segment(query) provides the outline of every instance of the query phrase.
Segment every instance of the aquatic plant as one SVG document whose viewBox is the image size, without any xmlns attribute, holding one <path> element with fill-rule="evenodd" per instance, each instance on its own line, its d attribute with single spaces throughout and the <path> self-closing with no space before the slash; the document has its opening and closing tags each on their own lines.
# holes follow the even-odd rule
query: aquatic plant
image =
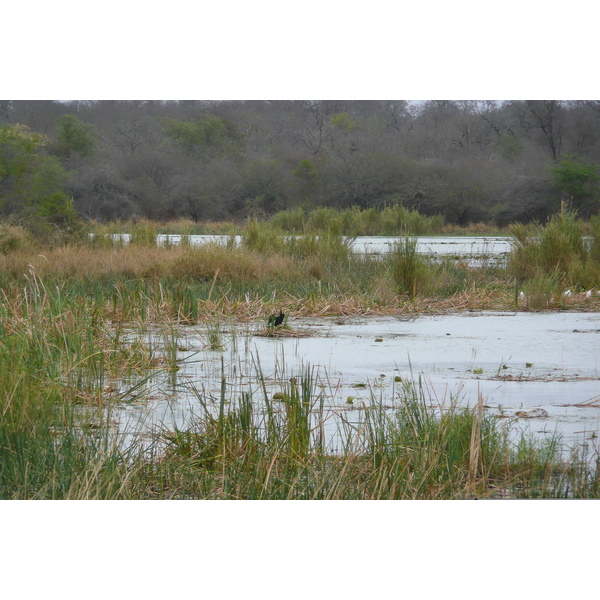
<svg viewBox="0 0 600 600">
<path fill-rule="evenodd" d="M 416 296 L 419 289 L 424 285 L 428 275 L 427 263 L 423 257 L 417 253 L 417 238 L 406 236 L 396 244 L 389 258 L 393 279 L 399 293 L 407 293 L 411 299 Z"/>
<path fill-rule="evenodd" d="M 600 265 L 594 257 L 595 233 L 590 244 L 583 235 L 583 223 L 577 219 L 577 214 L 564 205 L 560 212 L 552 216 L 544 226 L 536 224 L 530 225 L 517 224 L 510 227 L 513 238 L 513 247 L 508 257 L 508 271 L 518 283 L 535 280 L 541 281 L 543 277 L 553 278 L 564 289 L 572 287 L 592 288 L 600 279 Z"/>
<path fill-rule="evenodd" d="M 208 346 L 211 350 L 216 351 L 222 351 L 224 348 L 224 343 L 220 323 L 217 321 L 208 324 L 207 328 L 208 342 Z"/>
<path fill-rule="evenodd" d="M 158 233 L 156 226 L 152 221 L 140 221 L 131 227 L 130 243 L 134 245 L 149 246 L 156 246 Z"/>
</svg>

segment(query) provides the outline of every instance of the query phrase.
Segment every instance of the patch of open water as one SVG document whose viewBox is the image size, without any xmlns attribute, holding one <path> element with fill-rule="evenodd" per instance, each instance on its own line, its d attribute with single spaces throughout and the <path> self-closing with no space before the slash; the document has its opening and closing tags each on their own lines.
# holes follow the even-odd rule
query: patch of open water
<svg viewBox="0 0 600 600">
<path fill-rule="evenodd" d="M 500 236 L 417 236 L 417 252 L 431 258 L 453 257 L 477 262 L 486 261 L 503 262 L 511 248 L 511 242 L 512 238 Z M 404 238 L 401 236 L 358 236 L 353 241 L 351 247 L 355 253 L 376 256 L 389 254 L 397 242 Z M 200 246 L 210 243 L 215 243 L 226 245 L 232 238 L 234 245 L 240 246 L 242 240 L 241 236 L 211 235 L 191 235 L 186 238 L 192 246 Z M 159 234 L 156 241 L 160 245 L 170 244 L 177 245 L 181 243 L 182 236 L 171 234 Z M 131 234 L 114 234 L 114 238 L 129 242 Z"/>
<path fill-rule="evenodd" d="M 301 375 L 309 365 L 314 369 L 318 391 L 324 395 L 327 416 L 326 433 L 332 439 L 339 433 L 341 417 L 347 422 L 360 422 L 362 407 L 369 406 L 374 398 L 392 410 L 401 400 L 402 382 L 421 380 L 433 404 L 448 404 L 453 397 L 458 404 L 475 406 L 480 393 L 487 411 L 510 422 L 512 435 L 524 433 L 542 437 L 555 433 L 560 433 L 566 446 L 583 443 L 595 445 L 600 432 L 600 315 L 596 313 L 463 312 L 436 316 L 398 317 L 307 318 L 290 320 L 289 326 L 302 337 L 262 337 L 263 323 L 223 325 L 223 351 L 209 350 L 207 330 L 201 327 L 180 327 L 178 356 L 180 368 L 176 374 L 162 375 L 153 380 L 154 393 L 141 404 L 129 403 L 113 409 L 113 416 L 131 431 L 161 423 L 168 427 L 184 427 L 192 414 L 201 415 L 198 392 L 211 401 L 215 410 L 223 374 L 227 379 L 227 393 L 234 398 L 243 391 L 252 391 L 258 404 L 263 390 L 256 372 L 258 362 L 270 395 L 281 390 L 283 383 Z"/>
</svg>

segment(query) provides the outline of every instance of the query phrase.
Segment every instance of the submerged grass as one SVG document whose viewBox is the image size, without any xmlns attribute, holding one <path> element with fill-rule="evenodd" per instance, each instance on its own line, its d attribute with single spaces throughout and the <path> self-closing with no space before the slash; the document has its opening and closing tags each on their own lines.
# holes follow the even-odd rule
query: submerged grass
<svg viewBox="0 0 600 600">
<path fill-rule="evenodd" d="M 390 411 L 374 395 L 357 422 L 343 421 L 339 433 L 339 447 L 334 451 L 324 443 L 320 431 L 328 417 L 323 408 L 321 392 L 316 390 L 314 370 L 306 367 L 300 374 L 289 379 L 280 400 L 262 404 L 260 390 L 242 392 L 237 398 L 227 391 L 228 383 L 224 380 L 219 398 L 211 398 L 198 391 L 205 409 L 202 415 L 196 415 L 186 428 L 171 430 L 163 428 L 158 431 L 152 453 L 133 479 L 136 495 L 161 498 L 262 499 L 426 499 L 598 497 L 598 468 L 589 460 L 564 460 L 559 454 L 559 439 L 539 441 L 523 438 L 516 443 L 510 442 L 507 429 L 498 419 L 485 413 L 481 400 L 473 409 L 461 407 L 455 402 L 434 406 L 422 382 L 405 384 L 399 392 L 396 410 Z"/>
</svg>

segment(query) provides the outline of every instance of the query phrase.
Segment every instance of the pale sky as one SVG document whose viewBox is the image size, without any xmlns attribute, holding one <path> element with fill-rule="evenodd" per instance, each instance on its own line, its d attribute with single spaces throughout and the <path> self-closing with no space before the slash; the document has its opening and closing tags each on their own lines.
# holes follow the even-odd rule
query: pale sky
<svg viewBox="0 0 600 600">
<path fill-rule="evenodd" d="M 595 75 L 595 19 L 586 18 L 588 2 L 574 0 L 554 14 L 551 3 L 542 9 L 537 2 L 509 0 L 488 6 L 474 0 L 430 1 L 414 6 L 377 0 L 358 6 L 337 1 L 313 0 L 290 4 L 267 0 L 249 3 L 235 0 L 208 6 L 204 2 L 195 14 L 186 2 L 175 0 L 165 5 L 107 0 L 100 11 L 95 3 L 87 7 L 65 0 L 49 3 L 26 1 L 3 6 L 3 22 L 14 26 L 3 28 L 0 49 L 6 58 L 0 89 L 0 97 L 7 99 L 260 99 L 335 98 L 358 99 L 520 99 L 527 98 L 586 99 L 598 97 Z M 23 30 L 17 23 L 27 23 L 27 43 L 23 43 Z"/>
</svg>

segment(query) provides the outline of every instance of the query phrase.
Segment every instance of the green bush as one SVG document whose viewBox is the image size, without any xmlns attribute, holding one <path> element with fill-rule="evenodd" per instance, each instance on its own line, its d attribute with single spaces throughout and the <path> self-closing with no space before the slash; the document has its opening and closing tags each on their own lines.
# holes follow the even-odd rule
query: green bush
<svg viewBox="0 0 600 600">
<path fill-rule="evenodd" d="M 7 225 L 0 225 L 0 253 L 6 255 L 12 252 L 30 247 L 33 242 L 31 235 L 27 230 L 22 227 Z"/>
<path fill-rule="evenodd" d="M 284 245 L 284 239 L 283 232 L 269 224 L 253 219 L 247 222 L 242 232 L 242 245 L 246 248 L 250 250 L 265 254 L 268 253 L 283 253 Z"/>
</svg>

